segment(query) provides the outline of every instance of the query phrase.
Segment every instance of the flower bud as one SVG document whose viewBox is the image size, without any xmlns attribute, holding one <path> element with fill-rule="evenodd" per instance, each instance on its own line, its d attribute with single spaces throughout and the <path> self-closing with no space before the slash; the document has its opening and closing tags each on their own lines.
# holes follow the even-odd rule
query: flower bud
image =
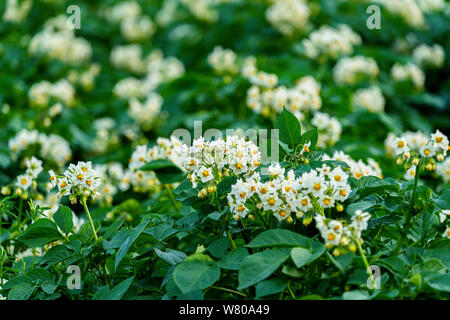
<svg viewBox="0 0 450 320">
<path fill-rule="evenodd" d="M 341 252 L 340 252 L 339 248 L 335 248 L 333 251 L 333 255 L 335 256 L 339 256 Z"/>
<path fill-rule="evenodd" d="M 398 165 L 404 164 L 403 163 L 403 159 L 401 158 L 397 158 L 396 162 L 397 164 Z"/>
<path fill-rule="evenodd" d="M 442 154 L 438 154 L 437 156 L 437 160 L 440 162 L 441 162 L 445 159 L 444 158 Z"/>
<path fill-rule="evenodd" d="M 299 219 L 303 217 L 304 213 L 301 211 L 300 211 L 296 213 L 296 217 Z"/>
<path fill-rule="evenodd" d="M 344 209 L 344 207 L 340 204 L 339 203 L 336 207 L 336 208 L 338 212 L 342 212 Z"/>
<path fill-rule="evenodd" d="M 240 216 L 237 214 L 236 213 L 233 217 L 233 219 L 237 221 L 240 220 Z"/>
<path fill-rule="evenodd" d="M 356 249 L 356 245 L 353 243 L 348 246 L 350 247 L 348 247 L 350 252 L 355 253 L 357 248 Z"/>
<path fill-rule="evenodd" d="M 414 158 L 412 161 L 412 162 L 416 167 L 419 163 L 419 159 L 418 158 Z"/>
<path fill-rule="evenodd" d="M 255 218 L 255 216 L 251 214 L 249 214 L 248 217 L 249 220 L 253 221 Z"/>
<path fill-rule="evenodd" d="M 9 187 L 5 186 L 3 188 L 2 186 L 1 192 L 3 195 L 8 196 L 10 195 L 11 191 Z"/>
<path fill-rule="evenodd" d="M 293 220 L 291 216 L 288 216 L 285 221 L 290 224 L 294 221 Z"/>
</svg>

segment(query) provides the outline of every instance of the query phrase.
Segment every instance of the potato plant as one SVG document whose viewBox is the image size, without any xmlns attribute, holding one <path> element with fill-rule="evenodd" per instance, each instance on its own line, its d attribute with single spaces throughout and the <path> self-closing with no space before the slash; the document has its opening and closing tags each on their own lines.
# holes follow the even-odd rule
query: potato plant
<svg viewBox="0 0 450 320">
<path fill-rule="evenodd" d="M 449 5 L 446 1 L 280 0 L 191 0 L 125 1 L 5 0 L 0 7 L 0 300 L 401 300 L 450 299 L 450 216 L 449 99 L 448 60 Z"/>
</svg>

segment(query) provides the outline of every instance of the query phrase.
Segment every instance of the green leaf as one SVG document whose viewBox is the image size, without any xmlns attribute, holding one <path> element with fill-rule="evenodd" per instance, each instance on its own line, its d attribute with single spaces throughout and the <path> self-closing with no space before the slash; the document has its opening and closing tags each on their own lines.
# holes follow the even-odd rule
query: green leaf
<svg viewBox="0 0 450 320">
<path fill-rule="evenodd" d="M 46 264 L 51 265 L 62 261 L 72 256 L 72 252 L 66 247 L 62 245 L 58 245 L 53 247 L 43 256 L 41 260 L 41 264 Z"/>
<path fill-rule="evenodd" d="M 60 205 L 58 209 L 53 216 L 53 218 L 56 223 L 65 234 L 67 234 L 71 232 L 73 228 L 73 220 L 72 222 L 73 217 L 71 209 L 65 206 Z"/>
<path fill-rule="evenodd" d="M 185 259 L 187 258 L 187 256 L 184 252 L 170 249 L 166 249 L 166 252 L 160 250 L 156 248 L 154 249 L 156 254 L 156 255 L 168 263 L 172 265 L 175 265 L 181 262 Z"/>
<path fill-rule="evenodd" d="M 220 268 L 216 263 L 212 263 L 205 261 L 194 260 L 192 261 L 186 261 L 178 265 L 175 269 L 173 274 L 173 278 L 176 284 L 181 291 L 181 292 L 185 293 L 197 290 L 202 290 L 212 285 L 219 279 L 220 275 Z"/>
<path fill-rule="evenodd" d="M 367 300 L 369 297 L 369 295 L 367 291 L 359 290 L 352 290 L 354 291 L 349 291 L 344 293 L 343 296 L 344 300 Z"/>
<path fill-rule="evenodd" d="M 177 182 L 183 180 L 185 173 L 172 162 L 168 160 L 164 159 L 155 160 L 150 162 L 146 164 L 142 167 L 140 169 L 144 171 L 154 171 L 159 181 L 164 184 L 168 184 Z"/>
<path fill-rule="evenodd" d="M 136 227 L 134 228 L 126 240 L 123 242 L 118 251 L 115 260 L 115 270 L 117 270 L 117 267 L 126 254 L 130 248 L 131 246 L 139 236 L 150 221 L 150 220 L 151 219 L 147 218 Z"/>
<path fill-rule="evenodd" d="M 303 236 L 299 234 L 289 230 L 283 229 L 274 229 L 263 232 L 254 238 L 247 246 L 253 248 L 279 247 L 297 247 L 310 248 L 312 244 L 312 239 Z"/>
<path fill-rule="evenodd" d="M 353 253 L 349 253 L 336 257 L 332 257 L 328 252 L 327 254 L 328 256 L 335 266 L 342 272 L 344 272 L 351 263 L 352 262 L 355 255 Z"/>
<path fill-rule="evenodd" d="M 325 246 L 321 244 L 317 246 L 312 250 L 310 249 L 300 248 L 302 247 L 293 248 L 291 251 L 291 257 L 295 264 L 297 268 L 300 268 L 309 263 L 310 263 L 320 257 L 326 250 Z"/>
<path fill-rule="evenodd" d="M 24 244 L 29 247 L 39 247 L 54 241 L 61 239 L 63 236 L 59 232 L 56 225 L 50 220 L 46 218 L 38 220 L 34 223 L 29 226 L 18 238 Z"/>
<path fill-rule="evenodd" d="M 436 290 L 441 291 L 450 292 L 450 273 L 445 273 L 447 274 L 441 274 L 430 277 L 426 279 L 426 281 L 427 285 Z"/>
<path fill-rule="evenodd" d="M 219 266 L 224 269 L 235 270 L 239 270 L 242 262 L 249 254 L 247 250 L 244 248 L 236 248 L 227 254 L 223 259 L 218 262 Z"/>
<path fill-rule="evenodd" d="M 399 183 L 391 178 L 383 179 L 373 176 L 364 176 L 358 180 L 350 179 L 352 183 L 352 188 L 354 193 L 358 192 L 359 196 L 359 199 L 365 198 L 371 194 L 376 193 L 390 191 L 399 191 Z"/>
<path fill-rule="evenodd" d="M 279 130 L 279 136 L 280 140 L 288 145 L 293 148 L 300 142 L 301 136 L 301 127 L 299 122 L 297 118 L 291 113 L 284 108 L 283 110 L 275 122 L 275 128 Z"/>
<path fill-rule="evenodd" d="M 131 277 L 123 281 L 110 290 L 108 286 L 106 286 L 101 288 L 96 292 L 92 298 L 92 300 L 120 300 L 129 288 L 134 278 L 134 276 Z"/>
<path fill-rule="evenodd" d="M 290 250 L 286 248 L 279 248 L 275 249 L 268 249 L 246 257 L 242 262 L 238 277 L 239 285 L 238 289 L 244 289 L 257 283 L 267 278 L 272 274 L 289 258 Z"/>
<path fill-rule="evenodd" d="M 312 150 L 314 149 L 317 143 L 318 139 L 318 133 L 317 128 L 313 128 L 313 129 L 308 131 L 303 134 L 302 135 L 300 141 L 301 144 L 305 144 L 309 142 L 311 142 L 309 149 Z"/>
<path fill-rule="evenodd" d="M 256 285 L 256 294 L 255 298 L 258 298 L 275 294 L 282 292 L 286 287 L 289 281 L 285 278 L 278 277 L 265 280 L 261 282 Z"/>
<path fill-rule="evenodd" d="M 34 290 L 34 286 L 31 284 L 27 283 L 23 283 L 15 286 L 9 291 L 8 296 L 8 300 L 28 300 L 32 294 Z"/>
<path fill-rule="evenodd" d="M 440 197 L 432 201 L 440 208 L 444 210 L 449 210 L 450 208 L 450 190 L 446 189 L 448 190 L 444 191 Z"/>
</svg>

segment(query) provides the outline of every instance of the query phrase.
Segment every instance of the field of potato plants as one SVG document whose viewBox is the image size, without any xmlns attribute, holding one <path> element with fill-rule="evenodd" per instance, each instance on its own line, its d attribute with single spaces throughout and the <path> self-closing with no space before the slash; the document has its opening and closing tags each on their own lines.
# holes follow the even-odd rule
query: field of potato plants
<svg viewBox="0 0 450 320">
<path fill-rule="evenodd" d="M 450 2 L 441 0 L 1 0 L 0 5 L 0 296 L 0 306 L 12 300 L 273 300 L 446 300 L 450 299 L 450 77 Z"/>
</svg>

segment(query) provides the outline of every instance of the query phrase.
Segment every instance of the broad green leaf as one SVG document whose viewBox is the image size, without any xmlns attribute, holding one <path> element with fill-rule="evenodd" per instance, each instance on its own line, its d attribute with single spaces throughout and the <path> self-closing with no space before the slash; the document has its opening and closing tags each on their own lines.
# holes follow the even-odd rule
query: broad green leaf
<svg viewBox="0 0 450 320">
<path fill-rule="evenodd" d="M 300 124 L 297 118 L 291 113 L 284 108 L 278 117 L 275 122 L 275 128 L 279 130 L 279 137 L 281 141 L 287 144 L 292 148 L 296 146 L 300 142 L 301 136 L 301 129 Z"/>
<path fill-rule="evenodd" d="M 140 169 L 144 171 L 154 171 L 159 181 L 164 184 L 168 184 L 180 181 L 185 177 L 185 173 L 172 162 L 168 160 L 164 159 L 155 160 L 150 162 L 146 164 L 142 167 Z"/>
<path fill-rule="evenodd" d="M 307 144 L 305 143 L 311 142 L 309 149 L 312 150 L 314 149 L 317 143 L 318 139 L 318 133 L 317 128 L 313 128 L 313 129 L 308 131 L 301 135 L 300 143 L 303 144 Z"/>
<path fill-rule="evenodd" d="M 198 290 L 202 290 L 212 285 L 219 279 L 220 275 L 220 270 L 219 266 L 215 263 L 210 263 L 212 262 L 193 260 L 195 261 L 186 261 L 178 265 L 175 269 L 173 274 L 173 278 L 176 284 L 181 291 L 181 292 L 185 293 Z"/>
<path fill-rule="evenodd" d="M 324 253 L 326 249 L 324 245 L 320 244 L 313 249 L 308 249 L 299 247 L 291 249 L 291 257 L 295 264 L 297 268 L 300 268 L 309 263 L 310 263 L 319 257 Z"/>
<path fill-rule="evenodd" d="M 154 248 L 156 255 L 168 263 L 172 265 L 175 265 L 181 262 L 185 259 L 187 258 L 187 256 L 184 252 L 170 249 L 166 249 L 166 251 L 165 252 L 156 248 L 155 249 Z"/>
<path fill-rule="evenodd" d="M 244 248 L 236 248 L 228 253 L 223 259 L 218 262 L 219 266 L 224 269 L 235 270 L 239 270 L 242 262 L 249 254 L 247 250 Z"/>
<path fill-rule="evenodd" d="M 427 285 L 436 290 L 441 291 L 450 292 L 450 273 L 445 273 L 447 274 L 441 274 L 427 278 L 426 281 Z"/>
<path fill-rule="evenodd" d="M 54 241 L 61 239 L 63 236 L 59 232 L 56 225 L 49 219 L 44 218 L 38 220 L 32 224 L 20 235 L 18 239 L 27 246 L 32 248 L 39 247 Z"/>
<path fill-rule="evenodd" d="M 71 209 L 65 206 L 60 205 L 58 209 L 53 216 L 53 218 L 56 223 L 62 231 L 66 234 L 70 233 L 72 231 L 73 227 L 73 217 Z"/>
<path fill-rule="evenodd" d="M 139 236 L 151 220 L 147 218 L 137 226 L 133 229 L 128 237 L 122 244 L 117 253 L 115 260 L 115 270 L 117 270 L 117 267 L 128 251 L 133 243 L 134 243 Z"/>
<path fill-rule="evenodd" d="M 17 285 L 12 288 L 11 289 L 8 294 L 8 300 L 28 300 L 32 294 L 34 290 L 34 286 L 32 284 L 26 283 L 22 283 Z"/>
<path fill-rule="evenodd" d="M 256 294 L 255 298 L 258 298 L 275 294 L 282 292 L 286 287 L 289 281 L 285 278 L 280 277 L 276 277 L 259 282 L 256 286 Z"/>
<path fill-rule="evenodd" d="M 106 286 L 101 288 L 96 292 L 92 298 L 92 300 L 120 300 L 127 291 L 132 283 L 134 276 L 131 277 L 123 281 L 110 290 L 108 286 Z"/>
<path fill-rule="evenodd" d="M 263 232 L 254 238 L 247 246 L 252 248 L 279 247 L 297 247 L 310 248 L 312 244 L 312 239 L 303 236 L 295 232 L 289 230 L 283 229 L 271 229 Z"/>
<path fill-rule="evenodd" d="M 239 284 L 238 289 L 244 289 L 257 283 L 267 278 L 277 270 L 289 257 L 290 253 L 290 249 L 286 248 L 278 248 L 274 249 L 268 249 L 246 257 L 242 262 L 240 269 L 238 278 Z"/>
</svg>

